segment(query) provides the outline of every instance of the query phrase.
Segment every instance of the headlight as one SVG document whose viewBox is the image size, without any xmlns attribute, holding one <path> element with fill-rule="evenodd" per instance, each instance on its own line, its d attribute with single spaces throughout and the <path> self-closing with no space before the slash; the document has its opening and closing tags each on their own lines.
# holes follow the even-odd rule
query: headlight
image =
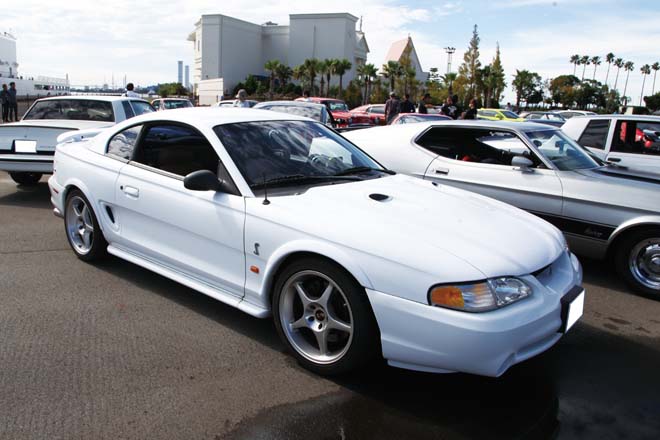
<svg viewBox="0 0 660 440">
<path fill-rule="evenodd" d="M 470 283 L 447 285 L 438 285 L 431 288 L 429 292 L 429 301 L 430 305 L 472 312 L 483 312 L 503 307 L 532 295 L 532 288 L 521 279 L 513 277 L 499 277 L 476 283 Z"/>
</svg>

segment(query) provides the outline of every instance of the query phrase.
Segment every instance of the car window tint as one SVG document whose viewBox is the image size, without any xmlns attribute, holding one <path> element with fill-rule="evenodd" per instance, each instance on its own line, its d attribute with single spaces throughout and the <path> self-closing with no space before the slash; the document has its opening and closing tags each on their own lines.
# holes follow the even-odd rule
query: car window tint
<svg viewBox="0 0 660 440">
<path fill-rule="evenodd" d="M 83 99 L 48 99 L 50 100 L 37 101 L 23 118 L 26 120 L 42 120 L 46 119 L 73 120 L 84 120 L 104 122 L 114 122 L 115 118 L 111 102 Z"/>
<path fill-rule="evenodd" d="M 609 127 L 609 120 L 591 120 L 578 141 L 579 144 L 584 147 L 590 147 L 603 150 L 606 144 Z"/>
<path fill-rule="evenodd" d="M 108 155 L 123 159 L 127 161 L 131 159 L 136 143 L 142 127 L 142 125 L 138 125 L 124 130 L 114 135 L 110 140 L 108 144 L 107 151 Z"/>
<path fill-rule="evenodd" d="M 612 151 L 617 152 L 658 156 L 660 153 L 660 123 L 629 120 L 618 121 L 615 130 L 614 137 L 612 141 Z"/>
<path fill-rule="evenodd" d="M 138 101 L 132 100 L 130 102 L 136 116 L 142 115 L 143 114 L 150 113 L 154 111 L 154 109 L 149 103 L 142 101 Z"/>
<path fill-rule="evenodd" d="M 192 172 L 200 170 L 208 170 L 217 174 L 219 162 L 218 156 L 206 138 L 196 130 L 188 126 L 169 124 L 159 124 L 147 128 L 134 157 L 133 161 L 180 176 L 185 176 Z"/>
<path fill-rule="evenodd" d="M 322 121 L 321 108 L 319 107 L 300 106 L 288 105 L 272 105 L 266 108 L 266 109 L 277 112 L 291 114 L 311 118 L 318 121 Z"/>
<path fill-rule="evenodd" d="M 135 116 L 135 114 L 129 102 L 127 101 L 122 101 L 122 105 L 125 113 L 126 119 L 129 119 Z"/>
<path fill-rule="evenodd" d="M 495 130 L 435 127 L 423 134 L 416 142 L 421 146 L 441 156 L 460 161 L 510 166 L 512 158 L 518 155 L 522 155 L 532 160 L 534 167 L 542 167 L 542 162 L 527 146 L 518 136 L 512 133 Z"/>
</svg>

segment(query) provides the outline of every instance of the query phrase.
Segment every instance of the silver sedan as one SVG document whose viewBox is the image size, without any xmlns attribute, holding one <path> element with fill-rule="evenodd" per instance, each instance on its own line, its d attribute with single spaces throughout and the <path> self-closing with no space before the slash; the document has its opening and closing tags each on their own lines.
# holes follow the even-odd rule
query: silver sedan
<svg viewBox="0 0 660 440">
<path fill-rule="evenodd" d="M 660 175 L 632 171 L 601 162 L 558 129 L 540 124 L 479 121 L 449 121 L 374 128 L 348 133 L 347 137 L 385 166 L 399 172 L 470 190 L 504 201 L 533 213 L 553 224 L 563 231 L 573 251 L 592 258 L 611 259 L 620 275 L 636 290 L 660 298 Z"/>
</svg>

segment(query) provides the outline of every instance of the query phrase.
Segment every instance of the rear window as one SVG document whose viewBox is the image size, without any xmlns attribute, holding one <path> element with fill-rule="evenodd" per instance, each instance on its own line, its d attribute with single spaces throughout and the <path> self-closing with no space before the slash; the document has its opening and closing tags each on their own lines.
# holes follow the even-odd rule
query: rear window
<svg viewBox="0 0 660 440">
<path fill-rule="evenodd" d="M 322 121 L 321 109 L 317 107 L 299 106 L 275 105 L 263 107 L 263 108 L 268 110 L 311 118 L 318 121 Z"/>
<path fill-rule="evenodd" d="M 72 99 L 45 100 L 36 102 L 24 118 L 26 120 L 84 120 L 104 122 L 114 122 L 115 118 L 111 102 L 104 101 Z"/>
<path fill-rule="evenodd" d="M 190 101 L 186 100 L 166 100 L 164 101 L 163 101 L 165 109 L 175 109 L 188 107 L 192 107 L 192 103 Z"/>
</svg>

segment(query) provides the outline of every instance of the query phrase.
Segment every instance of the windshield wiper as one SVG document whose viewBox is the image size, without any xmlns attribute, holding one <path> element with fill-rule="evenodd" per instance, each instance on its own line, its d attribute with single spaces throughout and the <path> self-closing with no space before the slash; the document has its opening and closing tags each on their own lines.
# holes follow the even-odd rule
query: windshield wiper
<svg viewBox="0 0 660 440">
<path fill-rule="evenodd" d="M 271 186 L 276 186 L 280 184 L 293 183 L 303 183 L 316 181 L 333 180 L 341 180 L 356 181 L 363 180 L 362 178 L 355 176 L 326 175 L 324 176 L 314 176 L 297 174 L 295 175 L 283 176 L 269 179 L 250 185 L 250 188 L 255 189 Z"/>
<path fill-rule="evenodd" d="M 335 174 L 334 176 L 344 176 L 352 174 L 356 174 L 363 173 L 369 171 L 374 171 L 381 172 L 392 175 L 396 174 L 394 171 L 386 169 L 376 168 L 364 166 L 357 166 L 359 167 L 354 167 L 343 170 Z"/>
</svg>

